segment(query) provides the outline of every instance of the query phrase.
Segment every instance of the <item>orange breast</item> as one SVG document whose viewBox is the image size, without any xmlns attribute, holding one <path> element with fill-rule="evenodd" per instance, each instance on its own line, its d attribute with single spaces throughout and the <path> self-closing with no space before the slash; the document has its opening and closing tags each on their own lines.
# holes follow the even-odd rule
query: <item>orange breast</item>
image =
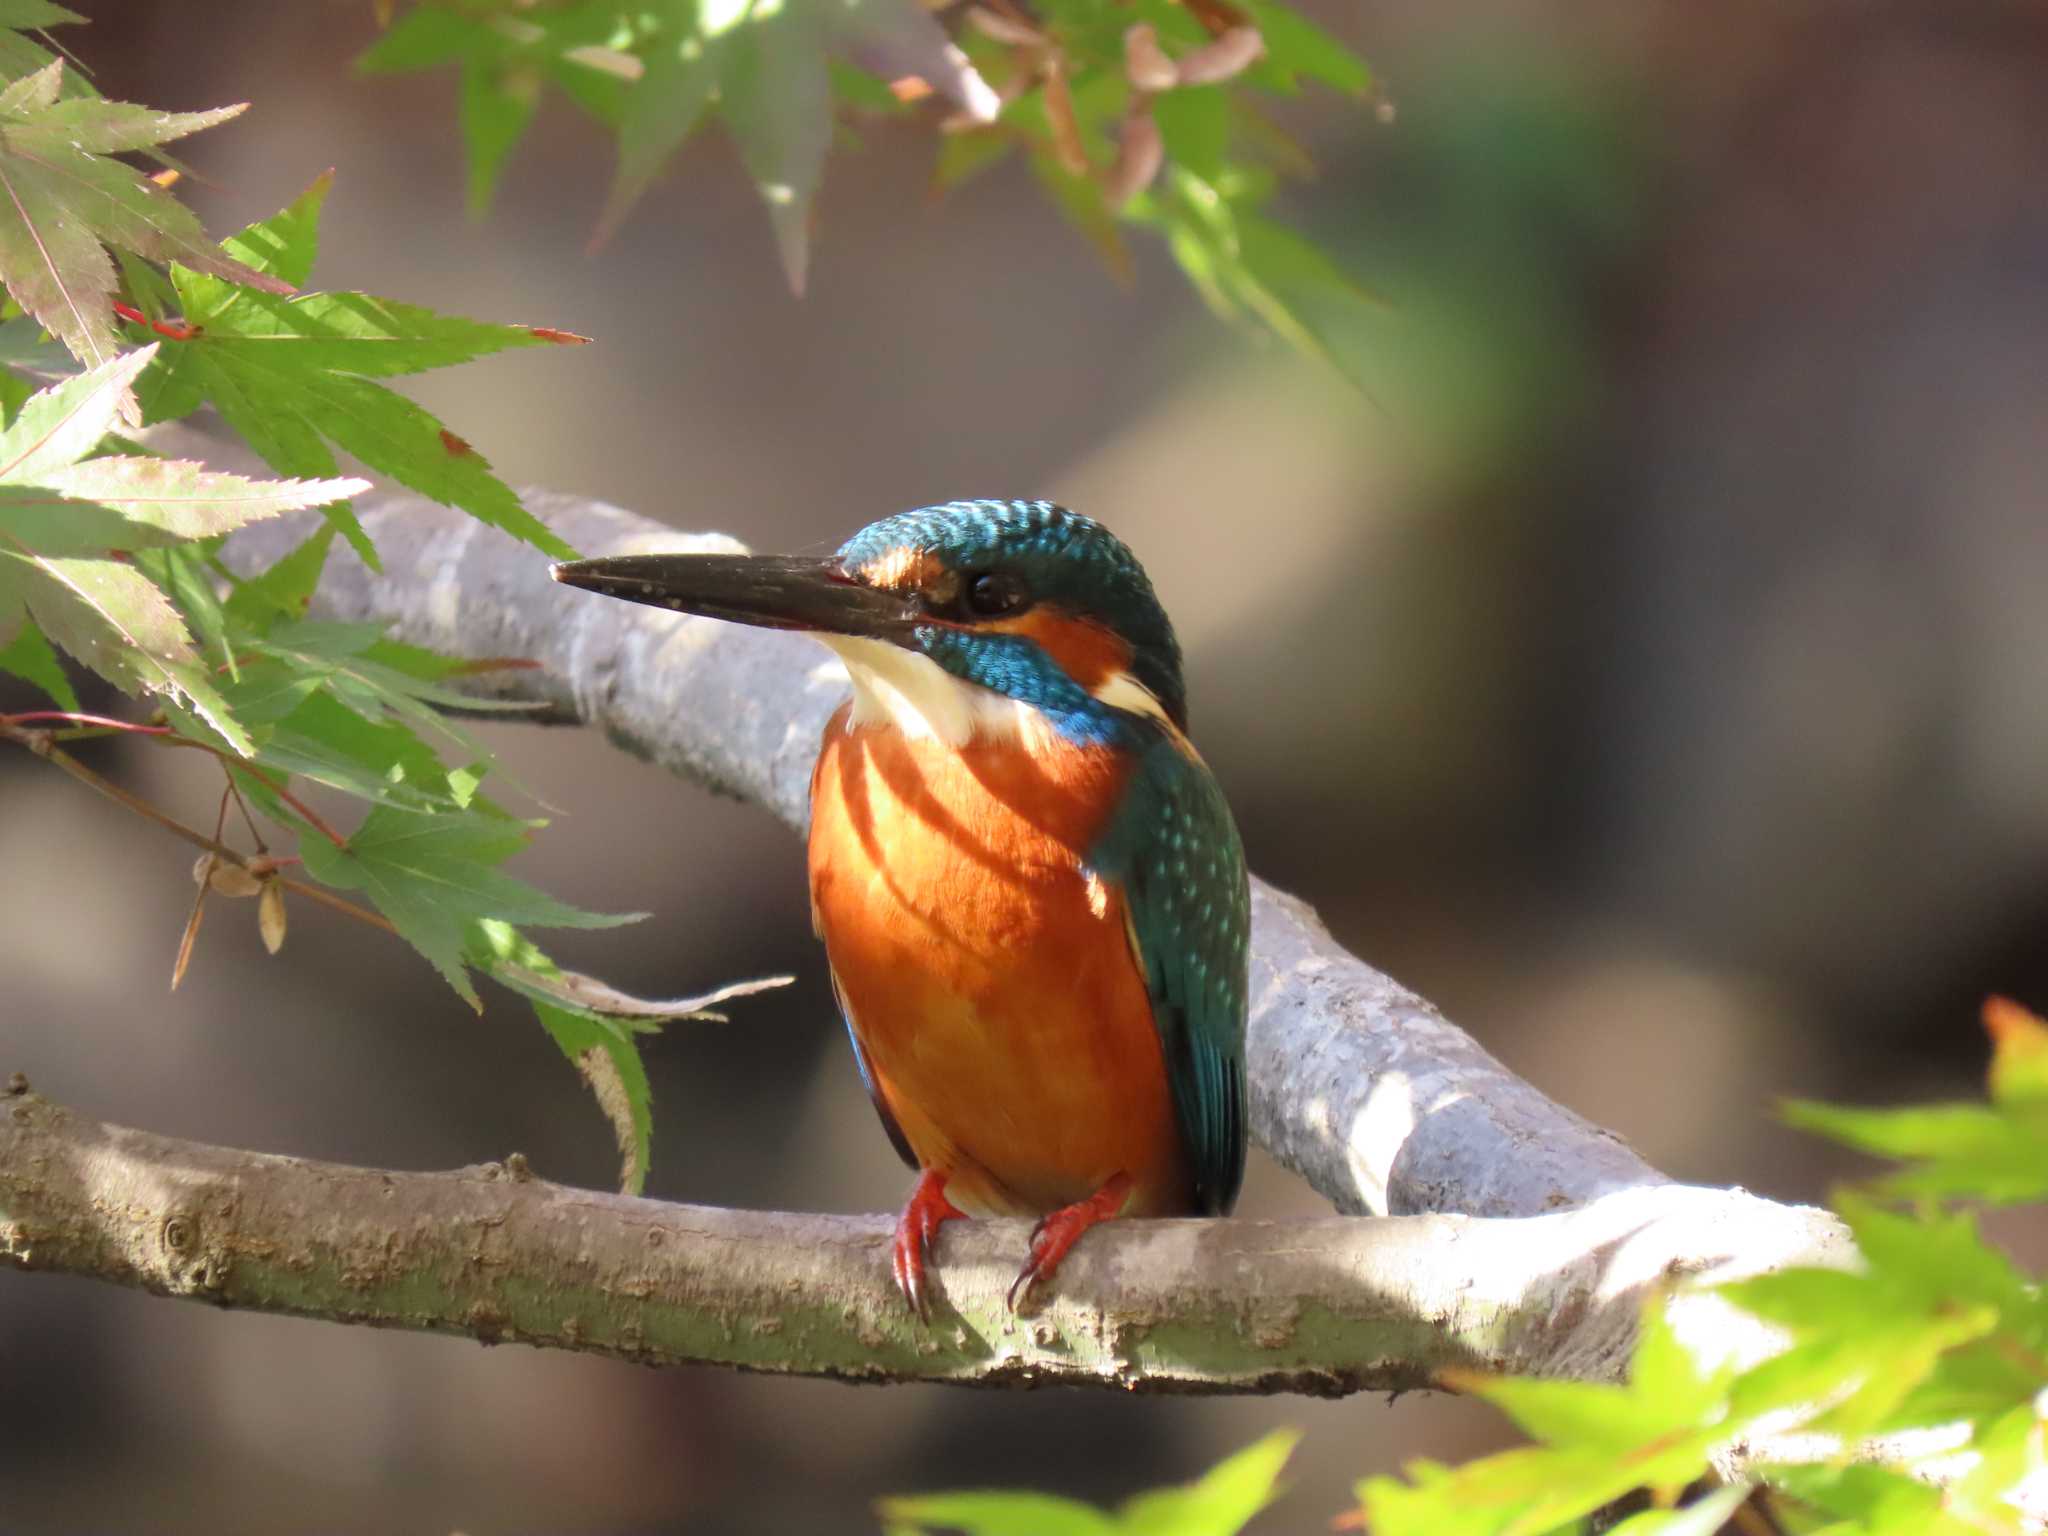
<svg viewBox="0 0 2048 1536">
<path fill-rule="evenodd" d="M 960 749 L 879 727 L 849 728 L 844 707 L 830 725 L 813 781 L 810 872 L 814 912 L 854 1032 L 868 1056 L 877 1089 L 922 1165 L 949 1173 L 948 1194 L 966 1210 L 1039 1213 L 1085 1197 L 1118 1172 L 1134 1180 L 1133 1212 L 1165 1213 L 1190 1209 L 1191 1193 L 1149 1000 L 1132 953 L 1120 895 L 1086 876 L 1081 859 L 1121 788 L 1122 769 L 1113 754 L 1049 739 L 1031 744 L 975 741 Z"/>
</svg>

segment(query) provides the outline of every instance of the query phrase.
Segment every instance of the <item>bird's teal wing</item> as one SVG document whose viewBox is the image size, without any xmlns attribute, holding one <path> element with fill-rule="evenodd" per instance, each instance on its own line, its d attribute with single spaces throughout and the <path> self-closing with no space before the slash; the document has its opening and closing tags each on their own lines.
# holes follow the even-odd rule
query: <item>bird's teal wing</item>
<svg viewBox="0 0 2048 1536">
<path fill-rule="evenodd" d="M 1123 892 L 1134 950 L 1149 987 L 1184 1145 L 1194 1177 L 1197 1209 L 1210 1214 L 1226 1213 L 1237 1197 L 1245 1165 L 1247 1124 L 1244 1038 L 1248 987 L 1249 895 L 1241 842 L 1221 790 L 1201 760 L 1175 735 L 1163 733 L 1141 758 L 1122 805 L 1090 854 L 1092 867 Z"/>
</svg>

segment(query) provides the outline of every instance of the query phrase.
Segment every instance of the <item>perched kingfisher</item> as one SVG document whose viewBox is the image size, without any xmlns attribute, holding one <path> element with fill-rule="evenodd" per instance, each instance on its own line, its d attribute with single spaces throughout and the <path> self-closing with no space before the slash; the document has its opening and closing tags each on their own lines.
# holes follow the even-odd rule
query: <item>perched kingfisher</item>
<svg viewBox="0 0 2048 1536">
<path fill-rule="evenodd" d="M 911 1307 L 926 1316 L 926 1257 L 941 1223 L 969 1214 L 1040 1216 L 1008 1304 L 1048 1278 L 1089 1226 L 1117 1215 L 1223 1214 L 1235 1203 L 1245 1163 L 1248 888 L 1239 836 L 1221 790 L 1189 742 L 1179 643 L 1145 573 L 1126 546 L 1098 523 L 1046 501 L 968 500 L 909 511 L 868 525 L 829 558 L 654 553 L 556 564 L 555 579 L 602 594 L 741 623 L 811 632 L 844 660 L 853 694 L 830 719 L 812 780 L 809 870 L 812 909 L 863 1081 L 894 1147 L 920 1174 L 895 1230 L 893 1275 Z"/>
</svg>

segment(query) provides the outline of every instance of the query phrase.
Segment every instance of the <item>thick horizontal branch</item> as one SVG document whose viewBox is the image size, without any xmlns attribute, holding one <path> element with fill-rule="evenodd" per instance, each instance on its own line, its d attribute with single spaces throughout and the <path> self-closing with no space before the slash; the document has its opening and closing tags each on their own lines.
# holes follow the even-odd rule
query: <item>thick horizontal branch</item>
<svg viewBox="0 0 2048 1536">
<path fill-rule="evenodd" d="M 519 1160 L 440 1174 L 394 1173 L 221 1149 L 99 1123 L 41 1099 L 17 1080 L 0 1102 L 0 1265 L 89 1276 L 217 1305 L 570 1349 L 659 1365 L 699 1363 L 872 1382 L 915 1380 L 991 1385 L 1087 1384 L 1157 1392 L 1344 1392 L 1424 1387 L 1446 1366 L 1608 1378 L 1622 1368 L 1643 1290 L 1676 1275 L 1731 1273 L 1846 1252 L 1823 1220 L 1735 1193 L 1664 1184 L 1617 1193 L 1576 1211 L 1519 1220 L 1429 1216 L 1301 1221 L 1131 1221 L 1098 1228 L 1064 1263 L 1055 1294 L 1023 1318 L 1006 1313 L 1003 1295 L 1027 1246 L 1027 1226 L 1010 1220 L 950 1224 L 943 1232 L 931 1325 L 912 1319 L 889 1277 L 887 1219 L 747 1212 L 673 1204 L 558 1186 L 532 1177 Z M 1717 1352 L 1752 1356 L 1765 1342 L 1708 1297 L 1687 1297 L 1673 1315 Z"/>
<path fill-rule="evenodd" d="M 1254 1136 L 1349 1215 L 1311 1222 L 1127 1222 L 1088 1235 L 1042 1311 L 1018 1322 L 1001 1301 L 1026 1245 L 1017 1223 L 954 1223 L 940 1239 L 935 1327 L 910 1320 L 887 1279 L 885 1220 L 712 1211 L 559 1188 L 499 1169 L 435 1175 L 379 1173 L 194 1146 L 73 1118 L 26 1093 L 0 1103 L 0 1259 L 239 1306 L 588 1350 L 657 1363 L 695 1361 L 870 1380 L 1103 1383 L 1160 1390 L 1335 1392 L 1423 1385 L 1451 1364 L 1604 1380 L 1623 1371 L 1643 1294 L 1677 1275 L 1722 1276 L 1849 1256 L 1840 1227 L 1826 1213 L 1669 1183 L 1623 1144 L 1520 1081 L 1422 999 L 1340 948 L 1304 905 L 1255 881 L 1250 1069 Z M 803 639 L 597 600 L 551 583 L 543 556 L 416 496 L 387 495 L 358 505 L 384 559 L 378 574 L 337 548 L 315 599 L 322 616 L 386 622 L 399 638 L 468 658 L 530 657 L 539 667 L 479 673 L 469 685 L 602 728 L 623 747 L 801 825 L 819 732 L 846 686 L 841 668 Z M 527 504 L 585 552 L 739 548 L 723 536 L 680 534 L 605 505 L 538 491 Z M 1682 1292 L 1672 1319 L 1701 1355 L 1750 1357 L 1769 1342 L 1713 1297 Z M 305 535 L 307 523 L 282 521 L 238 533 L 225 556 L 244 570 L 266 564 Z M 237 451 L 179 426 L 153 434 L 168 451 L 232 463 Z"/>
</svg>

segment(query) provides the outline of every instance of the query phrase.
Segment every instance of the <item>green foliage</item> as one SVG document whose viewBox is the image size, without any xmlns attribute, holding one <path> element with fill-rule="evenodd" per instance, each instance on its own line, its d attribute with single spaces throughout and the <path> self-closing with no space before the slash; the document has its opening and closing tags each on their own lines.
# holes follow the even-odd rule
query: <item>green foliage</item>
<svg viewBox="0 0 2048 1536">
<path fill-rule="evenodd" d="M 307 869 L 331 887 L 363 890 L 394 927 L 480 1012 L 482 1006 L 463 966 L 473 924 L 488 919 L 542 926 L 601 927 L 634 920 L 640 915 L 602 917 L 557 902 L 496 868 L 525 845 L 527 828 L 505 816 L 452 809 L 436 812 L 377 806 L 339 849 L 314 838 L 303 841 Z"/>
<path fill-rule="evenodd" d="M 354 292 L 277 295 L 179 265 L 170 268 L 173 287 L 190 335 L 170 343 L 139 387 L 150 421 L 176 418 L 208 401 L 274 467 L 289 474 L 332 475 L 336 462 L 329 440 L 364 464 L 436 500 L 457 506 L 561 559 L 575 553 L 522 507 L 477 451 L 421 407 L 374 380 L 458 364 L 503 349 L 581 341 L 561 331 L 477 322 Z M 226 241 L 226 247 L 267 275 L 303 282 L 317 254 L 319 212 L 329 185 L 324 176 L 288 209 Z M 376 555 L 351 511 L 337 504 L 328 516 L 369 563 Z"/>
<path fill-rule="evenodd" d="M 36 39 L 23 34 L 27 31 L 86 21 L 86 17 L 46 0 L 0 0 L 0 80 L 12 81 L 37 73 L 55 61 L 58 56 Z M 63 95 L 94 95 L 89 85 L 72 71 L 63 76 Z"/>
<path fill-rule="evenodd" d="M 186 464 L 125 455 L 84 458 L 106 437 L 134 376 L 152 360 L 152 347 L 111 360 L 28 398 L 0 438 L 0 634 L 14 634 L 32 620 L 41 642 L 14 638 L 28 676 L 48 686 L 46 655 L 51 641 L 129 694 L 152 693 L 203 718 L 212 736 L 245 755 L 250 744 L 204 667 L 179 609 L 131 558 L 139 550 L 219 535 L 255 519 L 334 501 L 364 487 L 351 480 L 256 482 Z"/>
<path fill-rule="evenodd" d="M 1927 1203 L 1900 1211 L 1863 1192 L 1845 1191 L 1834 1202 L 1855 1237 L 1862 1264 L 1853 1270 L 1795 1268 L 1722 1286 L 1721 1296 L 1782 1330 L 1787 1347 L 1745 1371 L 1701 1371 L 1653 1309 L 1647 1313 L 1627 1386 L 1481 1379 L 1460 1383 L 1502 1406 L 1536 1443 L 1455 1468 L 1414 1462 L 1403 1479 L 1377 1476 L 1360 1485 L 1362 1521 L 1378 1536 L 1428 1532 L 1457 1536 L 1526 1536 L 1587 1529 L 1589 1516 L 1626 1494 L 1646 1495 L 1655 1507 L 1617 1527 L 1626 1531 L 1718 1530 L 1747 1488 L 1724 1488 L 1684 1504 L 1685 1492 L 1710 1474 L 1713 1456 L 1741 1445 L 1768 1455 L 1771 1437 L 1798 1431 L 1850 1452 L 1876 1438 L 1940 1428 L 1930 1441 L 1892 1440 L 1887 1458 L 1876 1463 L 1755 1464 L 1750 1472 L 1788 1528 L 1862 1536 L 1931 1532 L 2020 1532 L 2022 1519 L 2008 1497 L 2048 1453 L 2038 1398 L 2048 1377 L 2048 1305 L 2038 1284 L 1983 1238 L 1972 1215 Z M 1969 1200 L 2025 1199 L 2006 1155 L 2019 1137 L 2036 1134 L 2048 1099 L 2048 1028 L 2011 1004 L 1994 1002 L 1985 1011 L 1995 1039 L 1991 1104 L 1880 1112 L 1799 1108 L 1800 1121 L 1873 1151 L 1932 1160 L 1941 1177 L 1928 1182 L 1914 1168 L 1875 1185 L 1878 1197 L 1903 1190 Z M 1944 1460 L 1952 1464 L 1947 1488 L 1930 1488 L 1919 1476 Z M 1966 1146 L 1929 1125 L 1972 1125 Z M 1979 1459 L 1961 1475 L 1952 1466 L 1959 1451 Z"/>
<path fill-rule="evenodd" d="M 1212 181 L 1186 166 L 1170 169 L 1155 192 L 1132 201 L 1130 216 L 1158 227 L 1189 280 L 1219 318 L 1257 320 L 1295 347 L 1348 374 L 1353 369 L 1343 347 L 1325 340 L 1325 325 L 1333 311 L 1370 309 L 1378 302 L 1313 244 L 1256 211 L 1266 200 L 1270 179 L 1223 169 Z"/>
<path fill-rule="evenodd" d="M 337 453 L 559 557 L 574 553 L 524 508 L 465 439 L 381 381 L 513 349 L 581 342 L 564 332 L 462 319 L 364 293 L 299 292 L 315 268 L 326 176 L 286 209 L 214 246 L 166 188 L 119 159 L 235 116 L 241 109 L 174 115 L 100 99 L 19 29 L 79 19 L 37 0 L 0 0 L 0 277 L 22 314 L 0 325 L 0 667 L 48 694 L 76 736 L 130 730 L 216 756 L 227 796 L 241 800 L 253 854 L 215 843 L 238 878 L 206 884 L 227 894 L 261 894 L 262 933 L 273 949 L 284 941 L 284 889 L 290 885 L 394 932 L 476 1008 L 480 973 L 523 995 L 590 1086 L 620 1141 L 623 1184 L 639 1189 L 648 1161 L 652 1115 L 637 1036 L 719 999 L 648 1005 L 557 967 L 518 927 L 600 927 L 632 919 L 589 913 L 549 898 L 504 868 L 541 823 L 519 819 L 483 792 L 491 755 L 448 712 L 508 709 L 460 691 L 463 664 L 385 639 L 379 626 L 310 622 L 306 607 L 338 534 L 374 567 L 377 554 L 347 502 L 371 482 L 339 476 Z M 176 418 L 205 405 L 287 479 L 260 480 L 151 456 L 116 435 L 120 424 Z M 251 522 L 317 506 L 328 523 L 265 570 L 236 576 L 218 559 L 222 539 Z M 149 724 L 86 715 L 60 652 L 156 710 Z M 22 722 L 49 725 L 51 711 L 0 718 L 0 734 L 34 744 Z M 270 849 L 256 818 L 297 842 L 295 854 Z M 195 908 L 173 984 L 200 929 Z"/>
<path fill-rule="evenodd" d="M 158 261 L 175 259 L 222 279 L 263 287 L 282 287 L 208 243 L 196 217 L 138 171 L 111 157 L 120 152 L 145 150 L 237 116 L 242 107 L 179 115 L 90 97 L 63 97 L 64 62 L 54 58 L 34 73 L 11 78 L 0 95 L 0 280 L 17 303 L 87 366 L 112 360 L 119 349 L 112 306 L 118 286 L 117 267 L 107 248 Z"/>
<path fill-rule="evenodd" d="M 461 130 L 471 156 L 468 195 L 471 211 L 481 213 L 489 206 L 508 156 L 528 129 L 546 84 L 551 82 L 609 122 L 618 115 L 621 82 L 605 68 L 634 33 L 633 14 L 613 3 L 571 3 L 543 7 L 488 3 L 483 5 L 421 6 L 407 12 L 357 64 L 370 74 L 459 66 Z"/>
<path fill-rule="evenodd" d="M 1280 1495 L 1278 1480 L 1299 1438 L 1298 1432 L 1282 1429 L 1224 1460 L 1192 1484 L 1147 1492 L 1130 1499 L 1113 1514 L 1076 1501 L 1044 1495 L 1009 1492 L 965 1492 L 886 1499 L 878 1506 L 889 1536 L 924 1536 L 935 1529 L 962 1532 L 966 1536 L 1235 1536 Z"/>
<path fill-rule="evenodd" d="M 0 647 L 0 670 L 26 681 L 47 695 L 64 710 L 76 713 L 83 707 L 50 642 L 34 624 L 20 623 L 17 615 L 14 637 Z M 0 633 L 4 633 L 8 620 L 0 619 Z"/>
<path fill-rule="evenodd" d="M 516 0 L 418 0 L 358 62 L 369 73 L 459 67 L 462 131 L 469 147 L 471 208 L 482 211 L 549 84 L 562 89 L 617 133 L 618 170 L 598 228 L 609 234 L 702 121 L 720 119 L 762 197 L 791 286 L 804 288 L 816 198 L 839 116 L 910 114 L 935 139 L 937 187 L 947 188 L 1009 156 L 1022 156 L 1057 211 L 1127 280 L 1135 268 L 1122 237 L 1126 226 L 1155 230 L 1218 315 L 1255 324 L 1348 373 L 1348 326 L 1373 300 L 1312 243 L 1267 216 L 1282 177 L 1313 174 L 1308 154 L 1256 106 L 1261 97 L 1292 97 L 1312 83 L 1363 101 L 1373 91 L 1370 70 L 1339 41 L 1283 2 L 1059 0 L 1036 8 L 1035 23 L 1012 11 L 956 8 L 952 35 L 920 0 L 592 0 L 538 7 Z"/>
<path fill-rule="evenodd" d="M 1947 1105 L 1881 1110 L 1858 1109 L 1794 1102 L 1786 1108 L 1792 1122 L 1868 1152 L 1905 1161 L 1908 1166 L 1879 1183 L 1886 1195 L 1940 1198 L 1972 1197 L 1999 1204 L 2048 1201 L 2048 1034 L 2039 1021 L 2009 1002 L 1994 1000 L 1986 1007 L 1986 1024 L 1999 1044 L 1990 1079 L 1991 1106 Z"/>
<path fill-rule="evenodd" d="M 1628 1384 L 1618 1385 L 1460 1375 L 1447 1383 L 1490 1400 L 1539 1442 L 1453 1471 L 1427 1462 L 1410 1467 L 1411 1485 L 1392 1479 L 1372 1479 L 1362 1489 L 1374 1532 L 1535 1532 L 1562 1529 L 1642 1486 L 1668 1502 L 1702 1472 L 1710 1453 L 1726 1440 L 1728 1372 L 1704 1373 L 1654 1311 L 1646 1316 Z"/>
</svg>

